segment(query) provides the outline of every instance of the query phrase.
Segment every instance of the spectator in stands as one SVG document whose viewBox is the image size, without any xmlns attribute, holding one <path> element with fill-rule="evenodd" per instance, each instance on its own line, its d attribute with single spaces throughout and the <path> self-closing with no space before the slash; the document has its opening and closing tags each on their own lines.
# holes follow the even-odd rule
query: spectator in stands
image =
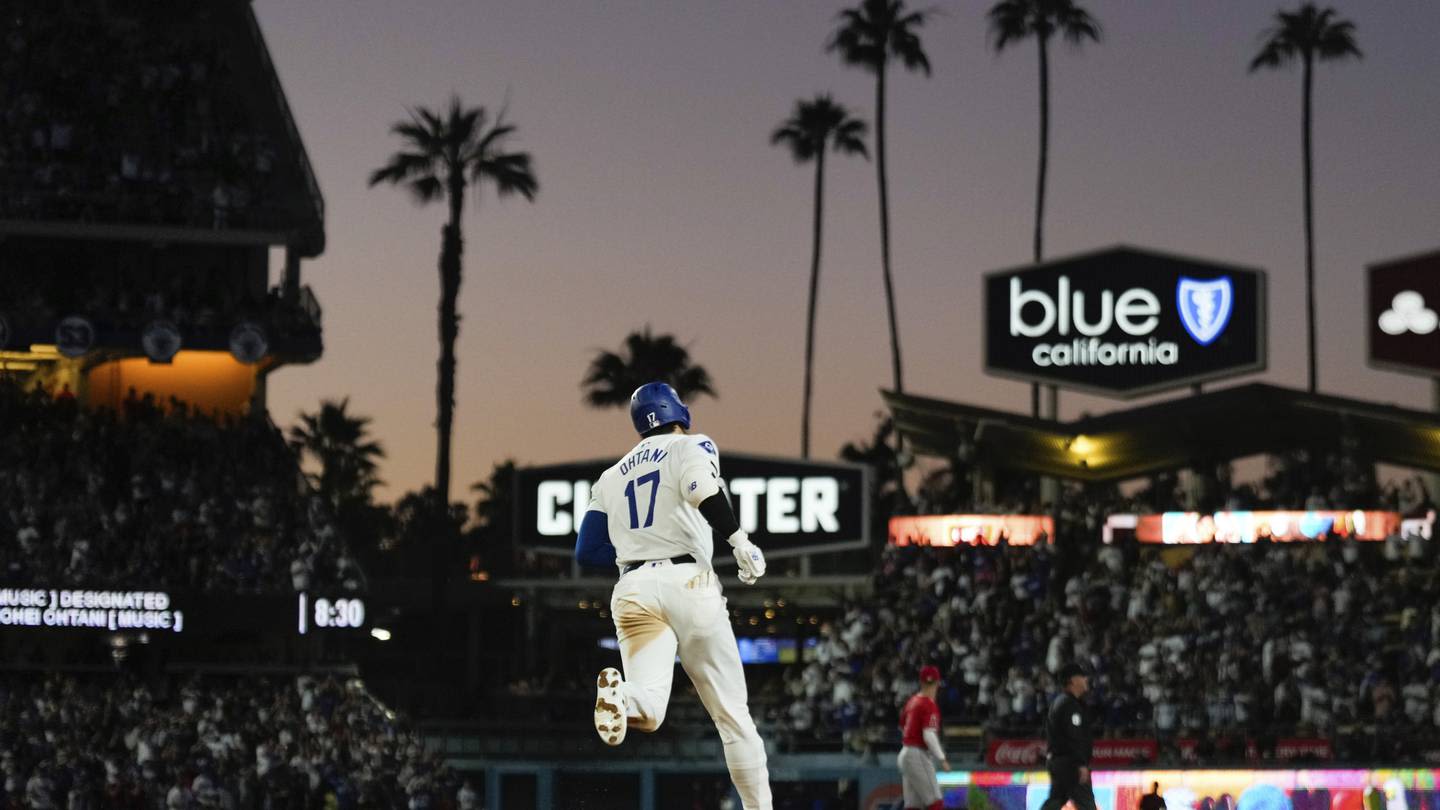
<svg viewBox="0 0 1440 810">
<path fill-rule="evenodd" d="M 186 682 L 149 684 L 111 673 L 93 676 L 15 674 L 0 679 L 0 738 L 5 753 L 0 760 L 4 781 L 0 805 L 45 808 L 156 807 L 177 808 L 208 807 L 247 808 L 300 807 L 381 808 L 435 806 L 455 795 L 465 807 L 457 778 L 357 682 L 301 677 L 289 685 L 279 679 L 249 677 L 192 679 Z"/>
<path fill-rule="evenodd" d="M 165 1 L 143 4 L 108 4 L 100 14 L 79 3 L 12 4 L 6 8 L 4 38 L 0 42 L 0 91 L 9 102 L 0 117 L 0 180 L 11 193 L 0 195 L 0 217 L 148 222 L 195 227 L 240 227 L 272 224 L 275 217 L 274 148 L 245 101 L 250 94 L 235 79 L 218 15 L 210 5 Z"/>
<path fill-rule="evenodd" d="M 73 585 L 262 592 L 325 586 L 357 590 L 364 581 L 336 531 L 326 507 L 305 483 L 292 452 L 275 426 L 260 420 L 214 421 L 176 404 L 164 413 L 148 398 L 131 397 L 122 415 L 104 411 L 83 411 L 0 381 L 0 569 L 9 583 L 46 587 Z"/>
<path fill-rule="evenodd" d="M 864 726 L 844 734 L 851 747 L 864 747 L 895 720 L 907 660 L 937 660 L 953 689 L 940 693 L 943 713 L 957 722 L 982 724 L 994 736 L 1028 737 L 1039 729 L 1032 708 L 1055 695 L 1052 663 L 1073 657 L 1104 673 L 1095 683 L 1095 707 L 1116 735 L 1225 739 L 1277 728 L 1287 735 L 1368 734 L 1374 745 L 1396 745 L 1405 733 L 1440 739 L 1440 597 L 1440 572 L 1432 556 L 1387 555 L 1382 544 L 1347 540 L 1315 543 L 1194 546 L 1187 549 L 1143 548 L 1131 558 L 1095 557 L 1066 580 L 1055 576 L 1056 551 L 1048 547 L 887 548 L 877 566 L 872 596 L 845 606 L 835 628 L 826 627 L 819 650 L 829 650 L 836 634 L 844 638 L 856 709 L 842 711 L 831 690 L 791 689 L 790 717 L 806 717 L 804 734 L 838 736 L 845 717 L 858 716 Z M 786 682 L 834 684 L 829 651 L 790 669 Z M 1233 744 L 1206 743 L 1209 750 L 1236 750 Z"/>
</svg>

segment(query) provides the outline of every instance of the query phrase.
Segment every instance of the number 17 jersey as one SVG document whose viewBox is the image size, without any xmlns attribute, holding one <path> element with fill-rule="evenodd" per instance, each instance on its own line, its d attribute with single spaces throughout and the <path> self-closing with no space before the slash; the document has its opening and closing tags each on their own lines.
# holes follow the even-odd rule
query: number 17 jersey
<svg viewBox="0 0 1440 810">
<path fill-rule="evenodd" d="M 616 552 L 617 564 L 663 559 L 692 554 L 703 568 L 712 569 L 713 531 L 698 510 L 699 496 L 722 488 L 718 450 L 706 435 L 671 433 L 644 439 L 604 472 L 592 487 L 588 510 L 605 513 L 609 536 Z"/>
</svg>

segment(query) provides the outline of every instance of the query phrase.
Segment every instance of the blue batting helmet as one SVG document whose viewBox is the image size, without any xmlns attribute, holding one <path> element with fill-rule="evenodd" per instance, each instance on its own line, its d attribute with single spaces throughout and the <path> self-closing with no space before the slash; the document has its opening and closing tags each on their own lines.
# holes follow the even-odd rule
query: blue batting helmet
<svg viewBox="0 0 1440 810">
<path fill-rule="evenodd" d="M 652 382 L 641 386 L 634 391 L 631 396 L 630 413 L 634 426 L 638 433 L 643 434 L 667 424 L 678 423 L 685 429 L 689 429 L 691 422 L 690 412 L 670 385 L 663 382 Z"/>
</svg>

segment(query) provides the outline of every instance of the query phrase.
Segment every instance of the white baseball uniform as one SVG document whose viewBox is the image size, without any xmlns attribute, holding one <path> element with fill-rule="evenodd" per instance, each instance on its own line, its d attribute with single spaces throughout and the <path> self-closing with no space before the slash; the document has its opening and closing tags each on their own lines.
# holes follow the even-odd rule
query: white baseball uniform
<svg viewBox="0 0 1440 810">
<path fill-rule="evenodd" d="M 603 513 L 621 571 L 627 563 L 645 563 L 619 577 L 610 604 L 623 664 L 627 720 L 631 728 L 652 732 L 661 726 L 669 703 L 676 652 L 721 736 L 728 768 L 746 810 L 769 810 L 772 806 L 765 748 L 750 714 L 745 677 L 722 588 L 712 567 L 713 531 L 698 509 L 699 496 L 713 492 L 720 479 L 719 455 L 713 441 L 701 434 L 672 433 L 645 438 L 602 475 L 592 488 L 589 510 Z M 689 555 L 695 562 L 673 563 L 669 558 Z"/>
</svg>

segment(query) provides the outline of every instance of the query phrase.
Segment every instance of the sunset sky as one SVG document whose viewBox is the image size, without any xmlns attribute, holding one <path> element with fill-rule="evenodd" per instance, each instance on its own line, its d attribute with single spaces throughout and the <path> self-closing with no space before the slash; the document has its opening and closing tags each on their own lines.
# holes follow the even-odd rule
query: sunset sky
<svg viewBox="0 0 1440 810">
<path fill-rule="evenodd" d="M 270 377 L 270 405 L 281 425 L 325 398 L 348 397 L 386 447 L 384 499 L 421 486 L 433 476 L 438 248 L 442 207 L 418 208 L 400 189 L 366 189 L 365 178 L 399 145 L 387 128 L 412 104 L 442 105 L 450 94 L 506 113 L 520 129 L 511 146 L 532 152 L 542 189 L 535 203 L 471 199 L 467 215 L 453 493 L 459 498 L 501 458 L 540 463 L 620 454 L 634 442 L 626 415 L 583 406 L 579 381 L 591 356 L 644 325 L 675 334 L 712 373 L 721 398 L 693 403 L 696 425 L 728 450 L 797 454 L 813 174 L 767 140 L 798 98 L 828 92 L 867 120 L 872 116 L 874 81 L 822 50 L 842 3 L 426 0 L 253 0 L 327 202 L 328 248 L 304 273 L 325 307 L 325 357 Z M 1270 383 L 1300 386 L 1304 380 L 1299 70 L 1246 74 L 1277 3 L 1250 0 L 1146 3 L 1093 0 L 1085 4 L 1104 26 L 1103 43 L 1053 53 L 1048 257 L 1124 242 L 1267 269 L 1270 287 Z M 980 369 L 980 274 L 1029 260 L 1037 142 L 1037 56 L 1032 42 L 998 56 L 987 45 L 983 3 L 947 2 L 923 33 L 934 76 L 892 74 L 888 129 L 894 268 L 908 391 L 1027 412 L 1028 385 L 986 377 Z M 1440 5 L 1429 0 L 1346 1 L 1336 7 L 1356 23 L 1364 60 L 1320 67 L 1315 95 L 1316 215 L 1323 391 L 1418 407 L 1431 404 L 1428 381 L 1365 368 L 1363 269 L 1367 263 L 1440 246 Z M 814 447 L 820 459 L 869 434 L 890 378 L 873 164 L 831 159 L 818 327 Z M 1125 403 L 1066 393 L 1062 417 L 1123 407 Z"/>
</svg>

